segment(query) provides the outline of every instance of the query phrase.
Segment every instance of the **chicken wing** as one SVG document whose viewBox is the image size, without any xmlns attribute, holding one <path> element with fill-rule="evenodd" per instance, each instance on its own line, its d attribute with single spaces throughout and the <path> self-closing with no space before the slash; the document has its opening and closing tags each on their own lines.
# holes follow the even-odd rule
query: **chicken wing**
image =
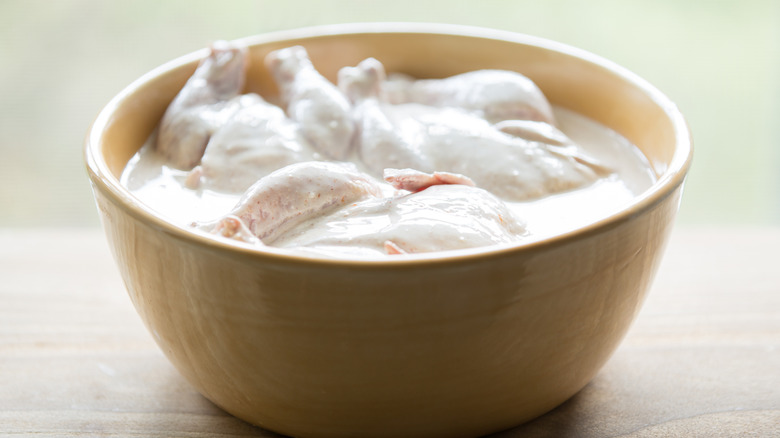
<svg viewBox="0 0 780 438">
<path fill-rule="evenodd" d="M 313 220 L 310 225 L 293 228 L 275 242 L 273 246 L 307 249 L 314 252 L 332 254 L 396 255 L 471 248 L 520 241 L 527 233 L 524 223 L 515 216 L 503 201 L 484 190 L 466 185 L 454 184 L 431 186 L 418 192 L 381 198 L 368 198 L 332 211 Z"/>
<path fill-rule="evenodd" d="M 471 186 L 475 186 L 474 182 L 469 178 L 464 175 L 446 172 L 434 172 L 430 174 L 411 169 L 395 169 L 389 168 L 384 170 L 384 180 L 392 185 L 395 189 L 417 192 L 435 185 L 452 184 L 458 184 Z"/>
</svg>

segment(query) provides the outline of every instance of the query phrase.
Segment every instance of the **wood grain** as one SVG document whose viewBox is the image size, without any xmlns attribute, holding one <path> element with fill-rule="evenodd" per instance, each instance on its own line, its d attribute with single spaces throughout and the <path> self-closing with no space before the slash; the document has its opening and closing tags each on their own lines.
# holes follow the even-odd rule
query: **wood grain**
<svg viewBox="0 0 780 438">
<path fill-rule="evenodd" d="M 780 260 L 775 249 L 780 247 L 780 228 L 750 229 L 722 228 L 682 229 L 674 233 L 653 289 L 641 313 L 621 347 L 596 378 L 585 389 L 557 409 L 525 425 L 493 435 L 498 438 L 521 437 L 653 437 L 780 436 Z M 132 308 L 100 230 L 89 229 L 50 230 L 0 230 L 0 434 L 11 436 L 222 436 L 273 437 L 278 435 L 256 428 L 223 412 L 192 389 L 159 351 Z"/>
</svg>

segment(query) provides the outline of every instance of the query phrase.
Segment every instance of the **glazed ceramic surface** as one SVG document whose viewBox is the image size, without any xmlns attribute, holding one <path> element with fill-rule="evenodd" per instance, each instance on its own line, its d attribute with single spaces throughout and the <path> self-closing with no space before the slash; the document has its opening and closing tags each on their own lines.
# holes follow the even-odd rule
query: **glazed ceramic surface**
<svg viewBox="0 0 780 438">
<path fill-rule="evenodd" d="M 261 62 L 269 51 L 297 44 L 305 45 L 318 69 L 333 81 L 338 69 L 371 56 L 379 58 L 389 70 L 424 77 L 443 77 L 476 69 L 493 68 L 517 70 L 535 80 L 553 104 L 577 111 L 618 131 L 643 150 L 658 176 L 658 182 L 621 212 L 585 228 L 537 242 L 373 261 L 332 260 L 302 256 L 279 249 L 251 249 L 166 223 L 117 182 L 124 166 L 152 132 L 167 106 L 206 52 L 201 51 L 164 65 L 130 85 L 101 112 L 88 135 L 85 157 L 100 214 L 116 261 L 136 309 L 166 356 L 201 393 L 230 413 L 268 429 L 295 436 L 475 436 L 508 428 L 541 415 L 566 400 L 588 383 L 619 344 L 640 307 L 658 265 L 678 206 L 692 151 L 686 124 L 675 106 L 657 90 L 628 71 L 588 53 L 538 38 L 482 29 L 416 24 L 366 24 L 307 29 L 244 39 L 252 54 L 246 90 L 273 97 L 277 90 Z"/>
</svg>

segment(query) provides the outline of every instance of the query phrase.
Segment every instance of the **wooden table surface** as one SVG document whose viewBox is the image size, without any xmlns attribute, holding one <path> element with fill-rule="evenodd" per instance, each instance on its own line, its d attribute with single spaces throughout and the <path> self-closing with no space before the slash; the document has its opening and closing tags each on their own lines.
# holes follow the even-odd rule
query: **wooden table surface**
<svg viewBox="0 0 780 438">
<path fill-rule="evenodd" d="M 780 228 L 747 229 L 725 228 L 678 228 L 673 234 L 657 278 L 645 306 L 619 350 L 586 388 L 555 410 L 530 423 L 495 435 L 499 437 L 708 437 L 731 436 L 780 437 Z M 277 436 L 226 414 L 197 393 L 166 360 L 138 318 L 123 287 L 101 230 L 0 230 L 0 435 L 21 436 Z"/>
</svg>

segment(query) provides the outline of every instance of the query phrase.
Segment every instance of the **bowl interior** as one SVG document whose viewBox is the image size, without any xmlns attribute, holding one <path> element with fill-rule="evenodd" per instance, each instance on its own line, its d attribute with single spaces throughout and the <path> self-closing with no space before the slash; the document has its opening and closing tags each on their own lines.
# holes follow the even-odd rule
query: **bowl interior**
<svg viewBox="0 0 780 438">
<path fill-rule="evenodd" d="M 384 23 L 327 26 L 249 37 L 239 41 L 249 47 L 250 55 L 245 91 L 257 93 L 272 101 L 276 98 L 277 88 L 263 61 L 268 52 L 293 45 L 305 45 L 317 70 L 334 82 L 339 69 L 370 57 L 378 58 L 389 72 L 400 72 L 423 78 L 443 77 L 479 69 L 508 69 L 523 73 L 537 83 L 553 105 L 572 110 L 599 122 L 623 135 L 643 152 L 658 177 L 656 182 L 624 209 L 615 214 L 577 230 L 552 237 L 520 244 L 524 247 L 565 239 L 627 220 L 661 201 L 682 184 L 691 161 L 692 146 L 684 118 L 673 103 L 653 86 L 624 68 L 590 53 L 551 41 L 529 36 L 486 29 L 444 25 Z M 127 163 L 153 132 L 168 105 L 194 71 L 199 60 L 207 55 L 207 49 L 202 49 L 161 66 L 140 78 L 117 95 L 99 114 L 88 135 L 85 157 L 92 181 L 129 208 L 132 214 L 189 238 L 198 238 L 193 231 L 180 229 L 160 218 L 119 183 L 120 176 Z M 462 255 L 489 253 L 500 249 L 496 246 L 464 250 Z M 441 260 L 452 257 L 431 253 L 413 256 L 414 260 Z M 267 252 L 279 255 L 283 250 L 268 247 Z M 239 248 L 231 242 L 222 242 L 222 247 Z M 200 236 L 201 243 L 214 244 L 213 240 Z"/>
<path fill-rule="evenodd" d="M 514 70 L 523 73 L 539 85 L 552 104 L 581 113 L 619 132 L 642 150 L 661 181 L 684 170 L 690 155 L 690 143 L 683 118 L 668 99 L 642 79 L 615 64 L 588 53 L 560 44 L 532 37 L 480 29 L 445 28 L 425 32 L 393 27 L 383 29 L 345 26 L 338 28 L 341 33 L 311 30 L 246 38 L 244 42 L 250 46 L 250 65 L 247 73 L 246 90 L 273 99 L 278 90 L 263 62 L 265 55 L 273 50 L 298 44 L 305 46 L 319 71 L 333 82 L 340 67 L 356 64 L 367 57 L 376 57 L 385 65 L 388 72 L 401 72 L 422 78 L 444 77 L 473 70 L 489 68 Z M 207 54 L 204 49 L 155 69 L 124 90 L 103 112 L 92 132 L 101 134 L 100 138 L 93 138 L 91 143 L 99 145 L 99 155 L 105 162 L 111 176 L 118 178 L 129 160 L 151 134 L 171 100 L 194 70 L 199 59 Z"/>
</svg>

